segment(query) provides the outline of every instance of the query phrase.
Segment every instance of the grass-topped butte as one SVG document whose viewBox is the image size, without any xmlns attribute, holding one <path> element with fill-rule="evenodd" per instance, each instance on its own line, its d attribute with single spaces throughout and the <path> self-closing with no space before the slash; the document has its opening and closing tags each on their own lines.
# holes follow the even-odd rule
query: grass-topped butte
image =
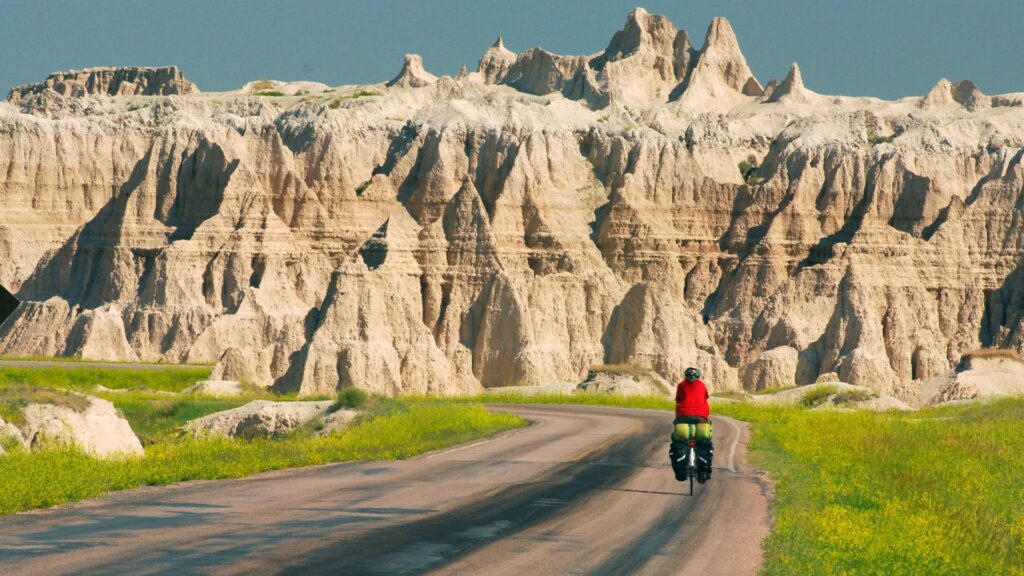
<svg viewBox="0 0 1024 576">
<path fill-rule="evenodd" d="M 83 396 L 59 390 L 22 385 L 11 385 L 0 388 L 0 420 L 18 426 L 24 423 L 24 416 L 23 411 L 29 404 L 50 404 L 69 408 L 77 412 L 83 412 L 89 407 L 90 401 Z"/>
<path fill-rule="evenodd" d="M 355 100 L 370 97 L 381 96 L 383 93 L 375 91 L 360 90 L 353 93 L 342 95 L 331 101 L 329 108 L 333 110 L 339 108 L 344 100 Z"/>
<path fill-rule="evenodd" d="M 994 348 L 985 348 L 967 352 L 963 355 L 963 359 L 1002 359 L 1020 362 L 1024 362 L 1020 355 L 1014 349 Z"/>
</svg>

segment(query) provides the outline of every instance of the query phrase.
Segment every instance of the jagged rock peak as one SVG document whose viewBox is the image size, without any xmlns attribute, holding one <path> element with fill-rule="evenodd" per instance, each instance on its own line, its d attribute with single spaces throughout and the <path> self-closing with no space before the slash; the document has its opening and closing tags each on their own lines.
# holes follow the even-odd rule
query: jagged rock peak
<svg viewBox="0 0 1024 576">
<path fill-rule="evenodd" d="M 456 78 L 457 81 L 463 80 L 467 78 L 469 74 L 467 66 L 464 63 L 460 68 Z"/>
<path fill-rule="evenodd" d="M 478 71 L 486 84 L 498 84 L 503 80 L 509 69 L 515 62 L 517 58 L 516 54 L 505 47 L 502 37 L 500 35 L 495 42 L 484 54 L 478 64 Z"/>
<path fill-rule="evenodd" d="M 974 83 L 968 80 L 963 80 L 956 82 L 951 82 L 946 79 L 941 79 L 921 101 L 920 108 L 929 108 L 955 106 L 960 106 L 972 112 L 977 110 L 991 107 L 991 99 L 983 94 Z"/>
<path fill-rule="evenodd" d="M 783 101 L 804 102 L 808 101 L 815 94 L 806 88 L 803 82 L 802 75 L 798 64 L 794 62 L 782 83 L 775 87 L 765 101 L 770 102 L 779 102 Z"/>
<path fill-rule="evenodd" d="M 715 17 L 709 27 L 701 53 L 701 61 L 716 65 L 714 71 L 718 73 L 728 86 L 741 92 L 751 79 L 757 80 L 751 71 L 741 50 L 738 39 L 729 21 L 723 17 Z M 757 83 L 759 89 L 761 83 Z"/>
<path fill-rule="evenodd" d="M 426 86 L 435 83 L 438 78 L 424 69 L 421 55 L 416 54 L 408 54 L 405 56 L 403 68 L 397 76 L 386 84 L 389 87 L 414 88 Z"/>
<path fill-rule="evenodd" d="M 61 71 L 52 73 L 43 82 L 26 84 L 12 88 L 8 96 L 10 103 L 18 104 L 23 98 L 49 90 L 66 97 L 83 97 L 91 95 L 104 95 L 108 96 L 125 95 L 180 95 L 198 92 L 196 85 L 187 79 L 175 65 L 166 67 L 95 67 L 78 70 Z"/>
<path fill-rule="evenodd" d="M 637 6 L 628 16 L 623 29 L 615 33 L 603 54 L 603 58 L 607 61 L 617 60 L 644 49 L 649 49 L 659 53 L 672 54 L 677 31 L 672 23 L 667 17 L 659 15 L 652 15 L 642 8 Z"/>
<path fill-rule="evenodd" d="M 586 67 L 588 59 L 584 56 L 565 56 L 552 53 L 538 47 L 526 51 L 519 55 L 505 71 L 500 82 L 513 87 L 522 92 L 539 95 L 543 95 L 561 91 L 567 87 L 582 67 Z"/>
<path fill-rule="evenodd" d="M 738 96 L 759 96 L 764 90 L 751 71 L 741 50 L 735 33 L 729 21 L 723 17 L 715 17 L 709 26 L 699 58 L 684 87 L 682 99 L 692 101 L 715 101 L 728 104 Z"/>
</svg>

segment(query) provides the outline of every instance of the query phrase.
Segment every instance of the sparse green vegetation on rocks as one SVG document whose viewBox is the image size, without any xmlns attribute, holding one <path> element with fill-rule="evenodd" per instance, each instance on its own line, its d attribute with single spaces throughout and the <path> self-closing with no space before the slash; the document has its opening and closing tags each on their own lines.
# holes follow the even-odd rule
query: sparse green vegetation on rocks
<svg viewBox="0 0 1024 576">
<path fill-rule="evenodd" d="M 871 132 L 868 135 L 868 142 L 870 146 L 875 146 L 881 144 L 885 144 L 892 143 L 898 135 L 895 134 L 884 136 Z"/>
<path fill-rule="evenodd" d="M 344 98 L 349 99 L 357 99 L 366 97 L 381 96 L 383 93 L 375 91 L 360 90 L 360 91 L 345 95 Z"/>
<path fill-rule="evenodd" d="M 88 408 L 90 401 L 84 396 L 62 391 L 23 385 L 11 385 L 0 388 L 0 419 L 10 424 L 21 425 L 24 421 L 23 410 L 31 404 L 48 404 L 70 408 L 77 412 L 81 412 Z"/>
<path fill-rule="evenodd" d="M 806 407 L 815 407 L 827 401 L 829 397 L 837 394 L 839 389 L 835 386 L 826 384 L 811 387 L 806 394 L 801 397 L 801 404 Z"/>
<path fill-rule="evenodd" d="M 774 394 L 778 392 L 794 389 L 796 385 L 772 385 L 765 388 L 758 390 L 753 394 L 758 395 L 765 395 Z"/>
</svg>

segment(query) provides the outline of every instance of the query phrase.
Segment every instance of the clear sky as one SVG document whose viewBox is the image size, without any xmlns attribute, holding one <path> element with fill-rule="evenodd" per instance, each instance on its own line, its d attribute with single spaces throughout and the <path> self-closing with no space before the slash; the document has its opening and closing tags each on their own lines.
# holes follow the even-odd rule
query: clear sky
<svg viewBox="0 0 1024 576">
<path fill-rule="evenodd" d="M 290 2 L 265 0 L 88 1 L 0 0 L 0 98 L 15 84 L 39 80 L 54 70 L 102 65 L 177 65 L 204 91 L 228 90 L 255 79 L 314 80 L 333 85 L 385 81 L 398 72 L 405 52 L 421 53 L 429 72 L 454 75 L 463 62 L 473 69 L 482 53 L 500 33 L 509 48 L 518 51 L 537 46 L 563 54 L 587 54 L 602 50 L 638 0 L 363 0 Z M 761 81 L 784 77 L 792 60 L 800 63 L 807 87 L 822 93 L 895 97 L 924 94 L 940 78 L 974 80 L 986 94 L 1024 91 L 1024 0 L 647 0 L 641 4 L 650 12 L 668 15 L 678 28 L 685 28 L 698 46 L 712 17 L 721 15 L 731 19 L 751 68 Z"/>
</svg>

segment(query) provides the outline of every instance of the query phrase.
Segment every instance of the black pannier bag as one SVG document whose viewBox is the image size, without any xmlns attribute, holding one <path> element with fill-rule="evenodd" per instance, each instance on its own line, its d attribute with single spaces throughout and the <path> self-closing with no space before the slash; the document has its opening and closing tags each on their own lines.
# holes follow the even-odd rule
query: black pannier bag
<svg viewBox="0 0 1024 576">
<path fill-rule="evenodd" d="M 711 442 L 698 442 L 695 448 L 697 458 L 698 474 L 698 480 L 702 482 L 710 478 L 712 470 L 714 449 Z"/>
<path fill-rule="evenodd" d="M 684 441 L 678 442 L 671 442 L 669 452 L 670 462 L 677 480 L 681 481 L 687 479 L 687 475 L 689 448 L 688 443 Z"/>
</svg>

